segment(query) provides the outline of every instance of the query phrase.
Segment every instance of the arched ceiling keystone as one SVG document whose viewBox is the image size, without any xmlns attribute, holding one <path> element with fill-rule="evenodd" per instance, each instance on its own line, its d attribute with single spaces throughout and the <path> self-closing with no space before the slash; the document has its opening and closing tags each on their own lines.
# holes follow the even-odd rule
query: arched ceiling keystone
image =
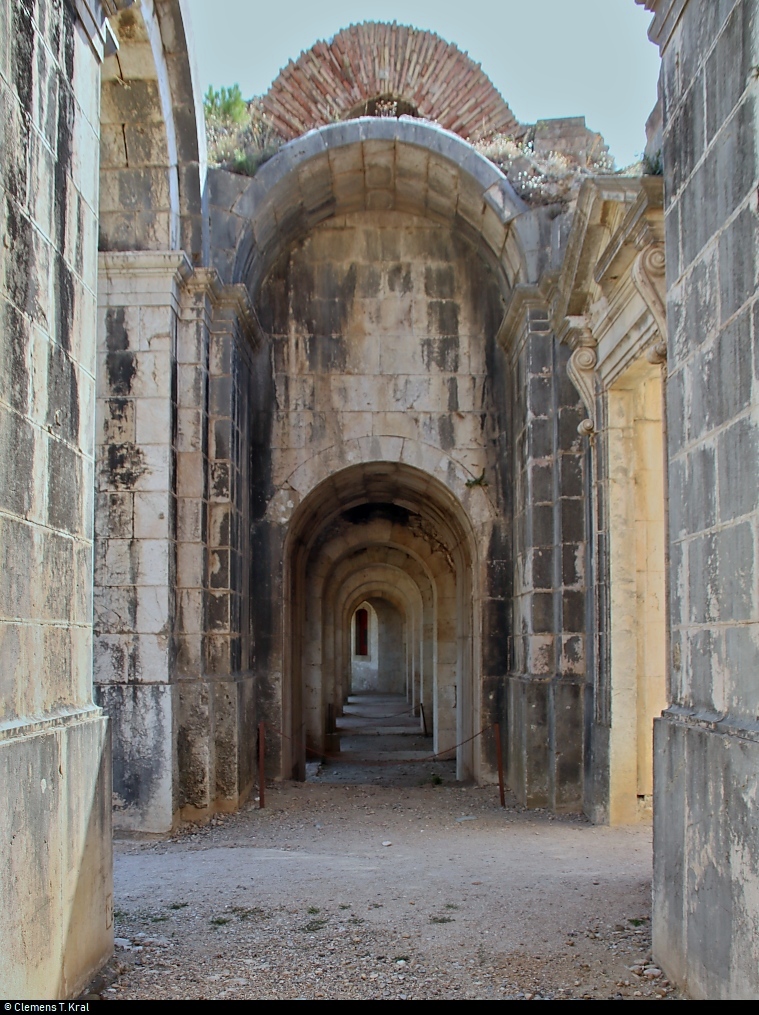
<svg viewBox="0 0 759 1015">
<path fill-rule="evenodd" d="M 519 125 L 507 104 L 480 67 L 454 45 L 446 42 L 436 34 L 396 24 L 366 22 L 346 28 L 328 41 L 320 41 L 281 71 L 263 100 L 264 109 L 277 129 L 287 139 L 295 138 L 309 130 L 349 116 L 372 100 L 387 96 L 413 106 L 418 114 L 465 138 L 474 140 L 492 132 L 511 132 Z"/>
</svg>

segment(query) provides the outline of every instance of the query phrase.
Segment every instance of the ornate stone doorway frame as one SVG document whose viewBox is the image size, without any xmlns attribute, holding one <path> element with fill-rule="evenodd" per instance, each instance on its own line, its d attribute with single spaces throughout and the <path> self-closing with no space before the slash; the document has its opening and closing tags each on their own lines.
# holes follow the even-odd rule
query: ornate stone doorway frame
<svg viewBox="0 0 759 1015">
<path fill-rule="evenodd" d="M 662 187 L 660 176 L 587 182 L 580 194 L 576 219 L 555 298 L 557 333 L 573 350 L 567 369 L 589 412 L 577 429 L 587 439 L 590 464 L 591 607 L 597 634 L 593 658 L 592 776 L 586 787 L 586 811 L 595 821 L 622 824 L 651 820 L 653 785 L 653 720 L 666 707 L 667 611 L 666 569 L 667 491 L 665 451 L 664 368 L 666 361 Z"/>
</svg>

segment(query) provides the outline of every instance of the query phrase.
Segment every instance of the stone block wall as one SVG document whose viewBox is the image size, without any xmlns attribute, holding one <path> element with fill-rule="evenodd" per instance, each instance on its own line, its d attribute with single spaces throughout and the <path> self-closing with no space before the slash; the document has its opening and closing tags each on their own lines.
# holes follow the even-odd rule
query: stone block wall
<svg viewBox="0 0 759 1015">
<path fill-rule="evenodd" d="M 0 711 L 0 889 L 4 917 L 0 921 L 0 993 L 7 998 L 61 998 L 79 990 L 112 950 L 112 886 L 110 836 L 110 757 L 106 719 L 92 701 L 92 512 L 95 380 L 95 318 L 99 88 L 98 52 L 78 23 L 72 5 L 41 0 L 2 0 L 0 7 L 0 195 L 4 225 L 0 258 Z"/>
<path fill-rule="evenodd" d="M 177 412 L 176 425 L 177 575 L 175 627 L 176 673 L 179 697 L 177 729 L 177 762 L 180 778 L 177 802 L 180 812 L 189 806 L 202 810 L 213 800 L 215 783 L 215 754 L 211 732 L 213 709 L 208 687 L 203 681 L 205 636 L 207 627 L 206 612 L 209 473 L 208 450 L 209 336 L 214 306 L 214 276 L 200 269 L 187 280 L 179 312 L 177 344 Z"/>
<path fill-rule="evenodd" d="M 251 570 L 250 538 L 251 496 L 249 438 L 255 401 L 252 391 L 253 321 L 246 316 L 242 291 L 233 286 L 217 294 L 208 337 L 207 469 L 207 513 L 203 608 L 205 624 L 201 641 L 202 680 L 193 686 L 187 680 L 198 672 L 185 671 L 182 683 L 183 715 L 179 742 L 194 752 L 207 741 L 214 768 L 207 775 L 207 806 L 215 802 L 217 808 L 235 809 L 251 789 L 256 744 L 255 733 L 254 640 L 252 636 L 250 588 L 258 577 Z M 180 782 L 185 808 L 204 806 L 204 796 L 193 793 L 196 770 L 182 764 Z M 214 720 L 204 726 L 190 721 L 186 707 L 191 694 L 208 695 L 207 707 Z"/>
<path fill-rule="evenodd" d="M 272 436 L 272 483 L 282 487 L 297 468 L 335 444 L 342 445 L 345 464 L 349 462 L 349 448 L 360 439 L 389 436 L 443 450 L 476 478 L 494 462 L 487 431 L 486 349 L 499 323 L 491 307 L 499 300 L 492 281 L 469 245 L 432 221 L 394 212 L 360 213 L 328 221 L 313 231 L 270 276 L 262 295 L 260 311 L 263 328 L 273 335 L 276 410 Z"/>
<path fill-rule="evenodd" d="M 527 305 L 513 349 L 514 461 L 514 547 L 515 569 L 508 703 L 509 781 L 519 800 L 527 805 L 570 811 L 583 809 L 583 759 L 585 742 L 586 618 L 585 562 L 586 542 L 585 449 L 576 427 L 585 414 L 580 398 L 565 370 L 569 351 L 555 341 L 544 305 Z"/>
<path fill-rule="evenodd" d="M 669 342 L 667 397 L 668 402 L 671 650 L 669 669 L 671 703 L 655 730 L 655 827 L 654 950 L 665 970 L 698 998 L 755 998 L 759 990 L 759 913 L 755 889 L 759 856 L 756 834 L 756 773 L 759 768 L 759 594 L 757 570 L 759 508 L 757 302 L 759 232 L 756 186 L 759 169 L 756 126 L 759 4 L 754 0 L 689 0 L 676 23 L 665 18 L 669 4 L 659 4 L 651 35 L 662 49 L 662 73 Z"/>
</svg>

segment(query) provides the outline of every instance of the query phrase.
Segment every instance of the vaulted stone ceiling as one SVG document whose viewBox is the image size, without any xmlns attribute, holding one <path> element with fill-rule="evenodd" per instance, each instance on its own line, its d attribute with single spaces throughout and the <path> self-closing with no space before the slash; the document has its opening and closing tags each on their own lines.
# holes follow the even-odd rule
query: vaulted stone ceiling
<svg viewBox="0 0 759 1015">
<path fill-rule="evenodd" d="M 494 132 L 512 132 L 519 126 L 508 105 L 479 66 L 464 53 L 435 34 L 396 24 L 366 22 L 346 28 L 328 41 L 320 41 L 281 71 L 263 100 L 265 111 L 284 137 L 292 139 L 312 128 L 374 111 L 370 106 L 379 99 L 397 103 L 399 113 L 408 112 L 433 121 L 467 139 L 473 140 Z"/>
</svg>

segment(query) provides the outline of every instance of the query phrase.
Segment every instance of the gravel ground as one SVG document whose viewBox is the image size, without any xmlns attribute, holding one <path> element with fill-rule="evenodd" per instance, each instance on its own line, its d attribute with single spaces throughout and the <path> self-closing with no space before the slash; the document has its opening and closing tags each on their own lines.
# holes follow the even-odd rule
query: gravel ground
<svg viewBox="0 0 759 1015">
<path fill-rule="evenodd" d="M 90 989 L 90 996 L 117 999 L 674 999 L 680 996 L 652 965 L 650 949 L 651 829 L 594 827 L 581 818 L 557 818 L 546 813 L 499 807 L 497 787 L 463 788 L 417 767 L 415 784 L 396 785 L 397 770 L 363 769 L 363 783 L 347 778 L 345 767 L 323 770 L 306 784 L 286 783 L 267 788 L 266 809 L 254 806 L 201 828 L 190 826 L 165 841 L 124 840 L 115 842 L 115 907 L 116 958 Z"/>
</svg>

